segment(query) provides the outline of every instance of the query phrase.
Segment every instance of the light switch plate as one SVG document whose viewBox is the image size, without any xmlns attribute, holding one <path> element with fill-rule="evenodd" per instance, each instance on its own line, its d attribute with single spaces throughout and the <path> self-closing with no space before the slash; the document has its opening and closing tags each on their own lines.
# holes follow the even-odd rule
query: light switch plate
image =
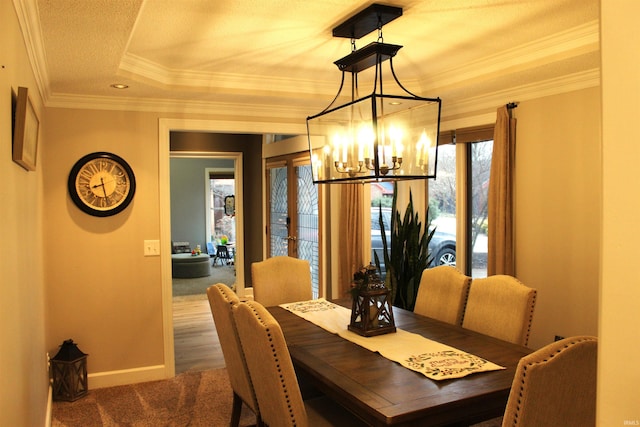
<svg viewBox="0 0 640 427">
<path fill-rule="evenodd" d="M 144 256 L 159 256 L 160 254 L 160 247 L 159 240 L 145 240 L 144 243 Z"/>
</svg>

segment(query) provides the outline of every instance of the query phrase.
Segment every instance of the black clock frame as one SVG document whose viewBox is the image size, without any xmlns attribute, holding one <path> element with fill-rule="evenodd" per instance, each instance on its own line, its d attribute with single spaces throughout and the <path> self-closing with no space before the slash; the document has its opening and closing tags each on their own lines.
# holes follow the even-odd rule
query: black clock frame
<svg viewBox="0 0 640 427">
<path fill-rule="evenodd" d="M 134 196 L 136 188 L 136 182 L 134 172 L 128 163 L 121 157 L 112 153 L 106 152 L 94 152 L 84 156 L 75 163 L 70 172 L 68 180 L 68 191 L 75 205 L 84 212 L 90 215 L 98 217 L 106 217 L 118 214 L 128 207 Z M 85 164 L 99 158 L 104 158 L 112 160 L 120 164 L 129 176 L 130 186 L 129 192 L 121 204 L 109 210 L 96 210 L 85 204 L 77 193 L 75 183 L 77 175 Z"/>
</svg>

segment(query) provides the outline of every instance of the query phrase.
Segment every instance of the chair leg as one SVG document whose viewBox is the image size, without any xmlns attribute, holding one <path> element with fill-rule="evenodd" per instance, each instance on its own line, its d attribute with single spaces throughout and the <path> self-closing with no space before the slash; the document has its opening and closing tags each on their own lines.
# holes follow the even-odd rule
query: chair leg
<svg viewBox="0 0 640 427">
<path fill-rule="evenodd" d="M 232 427 L 238 427 L 240 420 L 241 412 L 243 401 L 234 391 L 233 396 L 232 411 L 230 425 Z"/>
</svg>

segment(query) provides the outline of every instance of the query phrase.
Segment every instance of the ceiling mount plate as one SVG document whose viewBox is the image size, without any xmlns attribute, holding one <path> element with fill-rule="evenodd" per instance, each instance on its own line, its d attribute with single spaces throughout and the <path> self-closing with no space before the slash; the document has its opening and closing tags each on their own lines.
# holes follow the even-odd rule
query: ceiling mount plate
<svg viewBox="0 0 640 427">
<path fill-rule="evenodd" d="M 361 11 L 333 29 L 333 36 L 354 39 L 358 39 L 371 32 L 401 16 L 402 16 L 402 8 L 398 7 L 377 4 L 374 4 Z"/>
<path fill-rule="evenodd" d="M 338 66 L 339 70 L 353 73 L 357 73 L 374 65 L 379 62 L 383 62 L 388 59 L 396 55 L 397 51 L 403 46 L 377 42 L 371 42 L 370 44 L 353 52 L 346 56 L 334 62 Z"/>
</svg>

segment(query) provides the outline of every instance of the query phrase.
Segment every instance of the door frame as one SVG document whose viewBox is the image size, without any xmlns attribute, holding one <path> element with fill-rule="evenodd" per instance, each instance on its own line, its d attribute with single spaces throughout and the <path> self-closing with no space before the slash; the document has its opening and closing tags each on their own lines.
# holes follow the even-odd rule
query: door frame
<svg viewBox="0 0 640 427">
<path fill-rule="evenodd" d="M 171 277 L 171 217 L 170 194 L 170 132 L 175 131 L 196 131 L 218 133 L 246 133 L 269 134 L 306 134 L 306 127 L 302 124 L 296 124 L 280 122 L 267 122 L 240 120 L 234 121 L 158 118 L 158 171 L 160 240 L 161 244 L 160 261 L 164 349 L 163 353 L 165 378 L 175 377 L 175 365 L 173 323 L 172 282 Z"/>
</svg>

